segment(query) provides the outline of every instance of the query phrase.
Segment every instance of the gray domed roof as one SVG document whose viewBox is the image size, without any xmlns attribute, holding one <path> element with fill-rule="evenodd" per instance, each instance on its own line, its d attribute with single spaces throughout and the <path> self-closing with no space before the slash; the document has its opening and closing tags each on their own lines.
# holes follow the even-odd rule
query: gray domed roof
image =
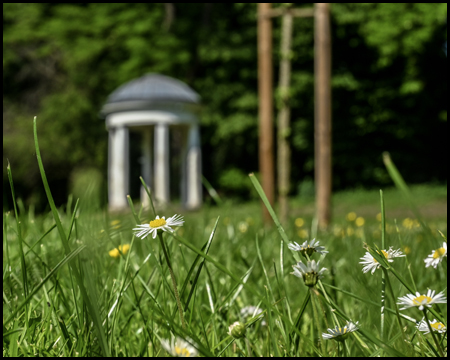
<svg viewBox="0 0 450 360">
<path fill-rule="evenodd" d="M 199 104 L 200 100 L 200 96 L 186 84 L 176 79 L 159 74 L 149 73 L 139 78 L 134 79 L 122 85 L 110 94 L 101 112 L 104 115 L 118 111 L 149 109 L 154 105 L 164 103 L 168 105 L 172 103 L 177 104 L 184 103 Z"/>
</svg>

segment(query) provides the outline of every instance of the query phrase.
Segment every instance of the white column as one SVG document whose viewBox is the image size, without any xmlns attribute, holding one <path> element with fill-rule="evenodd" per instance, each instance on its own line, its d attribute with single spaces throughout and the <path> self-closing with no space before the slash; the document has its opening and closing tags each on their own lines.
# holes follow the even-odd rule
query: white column
<svg viewBox="0 0 450 360">
<path fill-rule="evenodd" d="M 181 157 L 181 177 L 179 187 L 180 185 L 180 196 L 181 204 L 186 208 L 187 196 L 187 171 L 186 173 L 187 165 L 187 150 L 188 132 L 189 126 L 180 126 L 180 130 L 182 133 L 181 137 L 182 141 L 180 145 L 181 147 L 180 155 Z"/>
<path fill-rule="evenodd" d="M 190 126 L 188 137 L 186 167 L 186 178 L 187 182 L 186 186 L 187 190 L 186 197 L 186 208 L 191 209 L 195 209 L 200 207 L 202 203 L 202 192 L 201 169 L 201 159 L 200 136 L 199 125 L 195 124 Z"/>
<path fill-rule="evenodd" d="M 152 180 L 152 158 L 151 160 L 152 152 L 152 137 L 151 139 L 152 132 L 151 127 L 147 126 L 142 133 L 142 142 L 141 147 L 142 155 L 140 159 L 141 169 L 141 175 L 151 192 L 152 197 L 153 196 L 152 191 L 153 187 Z M 141 196 L 141 202 L 145 208 L 150 206 L 149 198 L 145 190 L 144 186 L 141 185 L 140 198 Z"/>
<path fill-rule="evenodd" d="M 170 201 L 170 197 L 169 193 L 170 189 L 169 160 L 169 127 L 165 124 L 158 124 L 155 126 L 154 137 L 154 149 L 155 153 L 154 160 L 154 190 L 155 200 L 161 203 L 167 203 Z"/>
<path fill-rule="evenodd" d="M 122 127 L 111 128 L 109 131 L 109 144 L 108 175 L 108 186 L 109 208 L 111 210 L 121 210 L 128 207 L 127 197 L 126 197 L 129 191 L 129 132 L 127 127 L 122 126 Z"/>
</svg>

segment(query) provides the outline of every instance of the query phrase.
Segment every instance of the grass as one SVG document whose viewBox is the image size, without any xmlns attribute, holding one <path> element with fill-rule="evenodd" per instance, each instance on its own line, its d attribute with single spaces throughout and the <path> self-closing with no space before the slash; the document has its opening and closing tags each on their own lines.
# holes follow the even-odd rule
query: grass
<svg viewBox="0 0 450 360">
<path fill-rule="evenodd" d="M 153 213 L 136 205 L 129 212 L 113 215 L 92 205 L 88 194 L 77 203 L 69 199 L 68 204 L 58 209 L 51 204 L 51 192 L 47 191 L 53 212 L 36 216 L 18 200 L 16 210 L 3 213 L 3 356 L 167 356 L 161 340 L 179 337 L 189 342 L 178 346 L 193 355 L 210 356 L 431 356 L 446 355 L 446 334 L 418 332 L 415 321 L 420 321 L 424 314 L 416 308 L 401 310 L 396 306 L 399 297 L 418 291 L 425 295 L 428 288 L 446 292 L 447 276 L 446 257 L 438 266 L 425 268 L 424 259 L 435 249 L 441 247 L 447 232 L 446 205 L 446 186 L 415 186 L 408 189 L 421 216 L 410 210 L 410 203 L 401 191 L 392 188 L 383 190 L 385 206 L 385 229 L 381 225 L 380 192 L 359 190 L 338 193 L 333 196 L 333 222 L 327 231 L 320 231 L 316 237 L 329 253 L 321 258 L 316 252 L 310 256 L 328 269 L 323 278 L 310 288 L 299 278 L 290 274 L 298 260 L 306 262 L 299 252 L 293 252 L 286 246 L 293 241 L 300 243 L 310 238 L 314 212 L 313 199 L 291 199 L 291 219 L 279 229 L 262 223 L 260 202 L 238 204 L 228 201 L 219 206 L 206 206 L 198 212 L 184 213 L 185 223 L 172 235 L 166 232 L 162 234 L 175 277 L 186 324 L 185 330 L 181 323 L 170 272 L 159 239 L 137 239 L 132 230 L 138 223 L 147 223 L 154 218 Z M 358 329 L 343 342 L 321 339 L 328 328 L 345 325 L 347 320 L 358 322 Z M 400 249 L 407 255 L 388 263 L 377 252 L 384 234 L 387 248 Z M 368 250 L 382 266 L 372 274 L 362 272 L 361 258 Z M 430 320 L 437 319 L 447 325 L 447 304 L 435 304 L 426 314 Z M 228 335 L 229 326 L 237 321 L 246 325 L 245 337 Z M 243 318 L 240 311 L 247 306 L 259 306 L 263 312 L 259 315 Z M 384 320 L 380 317 L 382 272 L 386 278 L 386 288 Z M 183 211 L 176 208 L 157 208 L 157 213 L 168 217 Z M 234 335 L 243 333 L 241 327 L 234 330 Z M 36 135 L 37 156 L 40 160 Z"/>
</svg>

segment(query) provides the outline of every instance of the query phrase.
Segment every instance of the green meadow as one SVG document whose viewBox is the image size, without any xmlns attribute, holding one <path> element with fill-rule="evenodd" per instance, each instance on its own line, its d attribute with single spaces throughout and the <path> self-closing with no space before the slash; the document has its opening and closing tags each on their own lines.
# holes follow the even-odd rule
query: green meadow
<svg viewBox="0 0 450 360">
<path fill-rule="evenodd" d="M 406 186 L 393 164 L 390 170 L 393 181 L 392 186 L 381 191 L 360 189 L 335 193 L 332 200 L 333 220 L 328 229 L 318 229 L 315 221 L 314 198 L 310 194 L 291 199 L 289 221 L 279 224 L 276 206 L 272 211 L 272 222 L 263 223 L 261 204 L 266 199 L 254 175 L 248 179 L 263 200 L 241 203 L 223 198 L 219 206 L 213 200 L 197 212 L 186 212 L 176 206 L 145 209 L 130 200 L 130 210 L 124 213 L 108 213 L 92 201 L 89 187 L 79 199 L 69 196 L 67 204 L 58 208 L 54 204 L 40 159 L 37 134 L 35 129 L 36 153 L 50 210 L 47 214 L 36 214 L 15 197 L 13 189 L 14 169 L 8 167 L 14 207 L 3 213 L 3 356 L 368 356 L 447 356 L 447 257 L 443 253 L 447 232 L 447 187 L 442 185 Z M 158 215 L 168 220 L 176 214 L 183 215 L 184 224 L 173 227 L 174 232 L 158 230 L 157 237 L 139 238 L 133 230 L 138 224 L 150 224 Z M 307 269 L 302 278 L 291 274 L 300 260 Z M 375 272 L 363 272 L 362 259 L 367 254 Z M 293 251 L 287 245 L 295 243 L 310 251 Z M 424 259 L 431 255 L 437 266 L 426 266 Z M 391 247 L 403 256 L 386 257 Z M 398 300 L 412 293 L 410 301 Z M 429 307 L 419 308 L 420 301 Z"/>
</svg>

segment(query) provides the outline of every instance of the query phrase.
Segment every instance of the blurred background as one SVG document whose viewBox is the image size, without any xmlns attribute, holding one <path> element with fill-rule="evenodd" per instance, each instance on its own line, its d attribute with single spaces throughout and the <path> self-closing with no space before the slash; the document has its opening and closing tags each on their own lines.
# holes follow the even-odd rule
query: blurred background
<svg viewBox="0 0 450 360">
<path fill-rule="evenodd" d="M 258 171 L 257 4 L 3 4 L 3 5 L 3 208 L 12 208 L 10 190 L 6 172 L 7 158 L 11 164 L 16 193 L 27 205 L 34 204 L 37 210 L 44 210 L 46 203 L 34 149 L 32 122 L 34 116 L 38 116 L 38 132 L 44 166 L 57 205 L 67 202 L 68 193 L 82 192 L 86 184 L 94 181 L 98 184 L 100 203 L 107 203 L 107 154 L 108 134 L 99 113 L 109 94 L 122 84 L 148 73 L 159 73 L 184 81 L 201 96 L 201 138 L 203 174 L 222 197 L 246 200 L 256 196 L 247 174 Z M 408 183 L 447 183 L 447 63 L 446 52 L 447 30 L 447 4 L 390 4 L 382 3 L 348 4 L 331 4 L 332 69 L 333 191 L 354 188 L 376 188 L 392 184 L 383 164 L 381 153 L 387 150 Z M 291 196 L 314 194 L 314 21 L 311 17 L 294 20 L 291 92 L 291 142 L 292 152 Z M 274 84 L 278 83 L 279 50 L 281 18 L 273 18 L 273 44 Z M 301 3 L 294 7 L 312 7 L 312 3 Z"/>
</svg>

